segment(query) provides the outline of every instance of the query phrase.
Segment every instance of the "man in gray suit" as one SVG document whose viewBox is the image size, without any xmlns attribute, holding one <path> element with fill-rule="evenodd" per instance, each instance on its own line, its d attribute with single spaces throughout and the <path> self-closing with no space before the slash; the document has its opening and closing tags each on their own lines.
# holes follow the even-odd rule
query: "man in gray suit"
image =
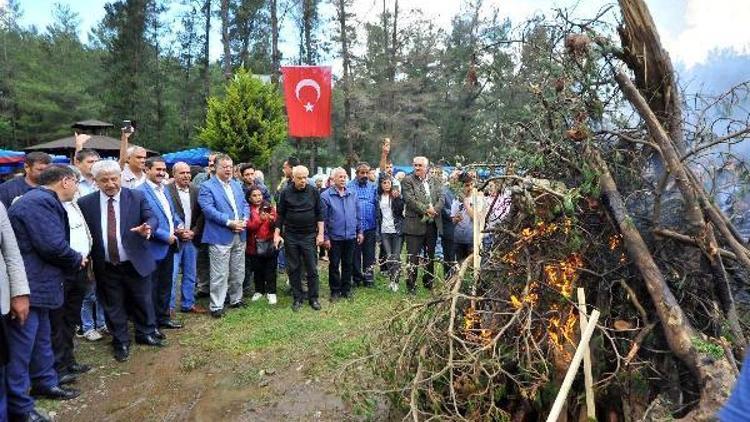
<svg viewBox="0 0 750 422">
<path fill-rule="evenodd" d="M 423 285 L 428 289 L 432 288 L 434 276 L 434 265 L 435 251 L 437 239 L 442 230 L 441 211 L 444 205 L 444 200 L 440 181 L 433 178 L 428 178 L 427 168 L 429 163 L 427 158 L 419 156 L 413 159 L 414 172 L 404 178 L 401 184 L 402 193 L 405 203 L 405 215 L 403 231 L 405 238 L 409 264 L 408 269 L 407 287 L 411 294 L 415 294 L 416 290 L 417 269 L 420 263 L 420 256 L 423 250 L 428 260 L 424 268 Z"/>
<path fill-rule="evenodd" d="M 8 341 L 5 323 L 7 318 L 17 319 L 21 324 L 25 323 L 29 313 L 29 297 L 30 291 L 23 261 L 5 206 L 0 203 L 0 420 L 7 420 L 7 399 L 5 377 L 5 367 L 8 361 Z M 30 419 L 46 420 L 34 410 Z"/>
</svg>

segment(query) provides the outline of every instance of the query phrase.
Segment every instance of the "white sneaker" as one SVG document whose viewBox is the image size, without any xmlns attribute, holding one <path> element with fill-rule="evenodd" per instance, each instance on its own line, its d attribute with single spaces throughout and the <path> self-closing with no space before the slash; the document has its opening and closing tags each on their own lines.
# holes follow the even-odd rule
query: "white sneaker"
<svg viewBox="0 0 750 422">
<path fill-rule="evenodd" d="M 94 329 L 91 329 L 84 333 L 84 338 L 89 341 L 94 342 L 102 339 L 104 337 L 98 331 Z"/>
<path fill-rule="evenodd" d="M 268 303 L 271 305 L 275 305 L 277 302 L 277 298 L 276 294 L 269 294 L 267 295 Z"/>
<path fill-rule="evenodd" d="M 393 291 L 393 292 L 397 292 L 398 290 L 398 284 L 394 282 L 390 282 L 389 287 L 389 289 Z"/>
<path fill-rule="evenodd" d="M 252 296 L 251 301 L 253 302 L 257 301 L 263 297 L 264 296 L 260 293 L 257 293 L 257 292 Z"/>
</svg>

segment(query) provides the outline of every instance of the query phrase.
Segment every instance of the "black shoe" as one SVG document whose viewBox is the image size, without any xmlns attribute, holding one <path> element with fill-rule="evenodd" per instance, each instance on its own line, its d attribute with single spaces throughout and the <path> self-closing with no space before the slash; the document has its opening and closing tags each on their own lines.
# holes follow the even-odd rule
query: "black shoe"
<svg viewBox="0 0 750 422">
<path fill-rule="evenodd" d="M 364 282 L 364 287 L 367 288 L 374 288 L 375 286 L 374 282 L 366 282 L 365 284 Z"/>
<path fill-rule="evenodd" d="M 299 301 L 295 300 L 292 305 L 292 309 L 294 312 L 298 312 L 302 306 L 302 301 Z"/>
<path fill-rule="evenodd" d="M 75 374 L 83 374 L 87 373 L 93 369 L 92 366 L 85 364 L 74 363 L 68 367 L 68 372 Z"/>
<path fill-rule="evenodd" d="M 124 362 L 128 360 L 129 358 L 129 347 L 127 346 L 117 346 L 114 348 L 114 352 L 113 354 L 116 361 L 120 362 Z"/>
<path fill-rule="evenodd" d="M 317 310 L 321 310 L 321 306 L 318 300 L 316 299 L 314 299 L 309 302 L 309 303 L 311 307 L 312 308 L 317 311 Z"/>
<path fill-rule="evenodd" d="M 341 295 L 338 293 L 332 293 L 330 296 L 329 301 L 332 303 L 334 303 L 340 300 L 341 299 Z"/>
<path fill-rule="evenodd" d="M 229 306 L 230 308 L 235 309 L 243 308 L 247 307 L 247 303 L 242 300 L 241 300 L 236 303 Z"/>
<path fill-rule="evenodd" d="M 224 315 L 224 310 L 222 309 L 218 309 L 220 310 L 211 311 L 210 313 L 212 317 L 218 319 L 223 317 Z"/>
<path fill-rule="evenodd" d="M 195 293 L 195 298 L 207 298 L 211 295 L 207 292 L 200 291 L 196 292 Z"/>
<path fill-rule="evenodd" d="M 352 291 L 346 291 L 341 294 L 342 297 L 348 299 L 352 299 L 354 296 Z"/>
<path fill-rule="evenodd" d="M 19 415 L 11 414 L 8 415 L 8 420 L 11 422 L 50 422 L 51 420 L 50 418 L 36 409 L 34 409 L 27 414 L 23 415 Z"/>
<path fill-rule="evenodd" d="M 166 346 L 166 343 L 162 340 L 159 339 L 153 335 L 148 335 L 144 336 L 136 336 L 135 340 L 137 344 L 139 344 L 151 346 L 162 347 Z"/>
<path fill-rule="evenodd" d="M 183 328 L 183 324 L 179 322 L 172 320 L 168 320 L 164 322 L 159 324 L 159 328 L 172 329 L 178 329 Z"/>
<path fill-rule="evenodd" d="M 58 385 L 65 385 L 70 384 L 78 380 L 78 374 L 72 372 L 66 371 L 58 373 Z"/>
<path fill-rule="evenodd" d="M 416 293 L 416 288 L 408 288 L 408 294 L 412 296 L 416 296 L 417 292 Z"/>
<path fill-rule="evenodd" d="M 153 334 L 152 335 L 156 338 L 160 340 L 166 340 L 167 337 L 166 336 L 164 333 L 157 329 L 155 329 Z"/>
<path fill-rule="evenodd" d="M 36 397 L 42 397 L 47 399 L 56 400 L 70 400 L 75 398 L 80 395 L 80 391 L 75 389 L 57 386 L 47 388 L 32 388 L 29 395 Z"/>
</svg>

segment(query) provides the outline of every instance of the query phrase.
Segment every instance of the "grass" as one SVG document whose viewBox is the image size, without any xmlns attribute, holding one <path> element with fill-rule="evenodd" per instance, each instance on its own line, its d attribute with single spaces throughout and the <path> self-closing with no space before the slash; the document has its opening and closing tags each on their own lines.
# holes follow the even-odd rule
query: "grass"
<svg viewBox="0 0 750 422">
<path fill-rule="evenodd" d="M 321 370 L 336 366 L 364 352 L 371 332 L 385 322 L 400 301 L 408 300 L 403 283 L 399 292 L 394 293 L 386 288 L 387 280 L 376 275 L 376 288 L 356 288 L 354 299 L 343 299 L 333 304 L 328 301 L 327 267 L 323 266 L 319 269 L 320 279 L 320 300 L 323 307 L 322 311 L 315 311 L 306 305 L 297 313 L 291 310 L 292 297 L 280 293 L 277 306 L 268 305 L 265 299 L 250 304 L 247 308 L 230 312 L 223 318 L 190 331 L 179 340 L 192 351 L 183 358 L 182 367 L 186 370 L 195 370 L 212 361 L 217 353 L 228 354 L 235 357 L 263 355 L 268 366 L 284 365 L 293 357 L 303 353 L 312 358 L 314 369 Z M 279 279 L 279 290 L 283 290 L 285 277 Z"/>
</svg>

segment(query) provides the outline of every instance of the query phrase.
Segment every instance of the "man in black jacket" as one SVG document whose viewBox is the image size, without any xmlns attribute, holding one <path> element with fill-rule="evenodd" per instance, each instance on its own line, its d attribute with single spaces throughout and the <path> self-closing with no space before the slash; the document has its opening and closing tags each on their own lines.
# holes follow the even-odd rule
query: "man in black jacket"
<svg viewBox="0 0 750 422">
<path fill-rule="evenodd" d="M 308 290 L 308 299 L 311 307 L 316 310 L 321 309 L 318 299 L 317 247 L 324 243 L 324 223 L 319 191 L 308 184 L 309 170 L 303 166 L 297 166 L 292 169 L 293 183 L 281 191 L 277 205 L 278 218 L 274 236 L 274 245 L 279 248 L 283 239 L 285 248 L 287 264 L 287 271 L 292 288 L 294 301 L 292 307 L 295 312 L 301 308 L 303 297 L 301 271 L 303 264 L 307 272 Z"/>
<path fill-rule="evenodd" d="M 182 242 L 181 248 L 174 256 L 173 291 L 170 305 L 170 309 L 174 309 L 178 274 L 182 272 L 181 289 L 181 312 L 203 314 L 208 313 L 207 309 L 195 303 L 194 291 L 196 283 L 197 255 L 204 218 L 198 203 L 198 189 L 191 184 L 191 175 L 189 165 L 183 162 L 178 162 L 173 167 L 173 173 L 174 183 L 167 185 L 167 190 L 171 196 L 177 214 L 185 224 L 178 232 L 178 236 Z"/>
</svg>

